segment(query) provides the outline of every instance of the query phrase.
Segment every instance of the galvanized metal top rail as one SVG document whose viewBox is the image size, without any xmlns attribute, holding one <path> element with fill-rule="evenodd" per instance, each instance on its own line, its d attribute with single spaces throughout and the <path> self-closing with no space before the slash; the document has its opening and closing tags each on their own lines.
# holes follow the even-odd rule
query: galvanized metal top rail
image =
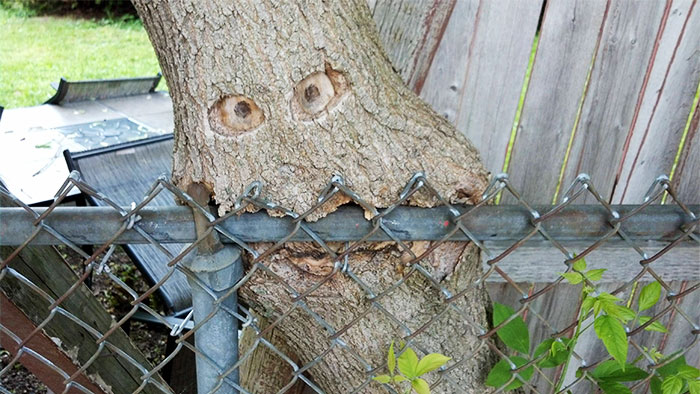
<svg viewBox="0 0 700 394">
<path fill-rule="evenodd" d="M 541 241 L 545 238 L 539 233 L 532 234 L 538 224 L 552 237 L 560 241 L 584 241 L 601 239 L 611 232 L 615 220 L 601 205 L 569 205 L 538 222 L 533 222 L 531 213 L 521 205 L 502 205 L 498 206 L 482 206 L 458 220 L 480 241 L 515 241 L 532 235 L 529 241 Z M 124 225 L 125 217 L 111 207 L 63 207 L 59 206 L 42 222 L 77 244 L 102 244 L 109 241 Z M 447 207 L 427 208 L 400 206 L 383 217 L 381 223 L 401 241 L 440 240 L 455 228 L 455 216 Z M 682 235 L 682 229 L 693 223 L 678 205 L 649 205 L 621 222 L 621 228 L 630 240 L 645 241 L 673 241 Z M 295 231 L 297 224 L 292 217 L 271 217 L 265 211 L 228 217 L 217 225 L 244 242 L 276 242 L 294 233 L 287 241 L 312 241 L 311 235 L 302 229 Z M 357 206 L 345 206 L 315 222 L 304 222 L 305 226 L 324 241 L 392 241 L 387 232 L 379 230 L 366 237 L 373 229 L 376 223 L 366 219 L 363 210 Z M 144 207 L 138 211 L 138 226 L 160 243 L 191 243 L 197 240 L 191 208 L 184 206 Z M 20 245 L 36 231 L 35 217 L 22 208 L 0 208 L 0 245 Z M 121 244 L 149 243 L 146 239 L 135 230 L 129 229 L 119 236 L 114 243 Z M 37 246 L 61 243 L 49 233 L 41 231 L 31 242 Z M 610 207 L 624 218 L 641 206 L 635 205 L 614 205 Z M 456 230 L 449 240 L 469 241 L 464 232 Z M 552 210 L 553 206 L 536 206 L 538 213 Z M 456 206 L 460 213 L 468 212 L 473 208 L 468 206 Z M 700 205 L 687 206 L 693 212 L 700 212 Z M 610 238 L 608 243 L 623 239 L 617 235 Z M 45 209 L 39 208 L 36 213 L 41 214 Z M 695 229 L 693 234 L 700 235 L 700 230 Z M 233 242 L 224 236 L 224 242 Z"/>
</svg>

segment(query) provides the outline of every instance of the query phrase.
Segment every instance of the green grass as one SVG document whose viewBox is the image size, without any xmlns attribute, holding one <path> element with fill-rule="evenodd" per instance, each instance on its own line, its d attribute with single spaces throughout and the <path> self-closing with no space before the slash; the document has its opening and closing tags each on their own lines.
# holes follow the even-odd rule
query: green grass
<svg viewBox="0 0 700 394">
<path fill-rule="evenodd" d="M 37 105 L 50 98 L 54 91 L 49 84 L 57 81 L 62 77 L 72 80 L 150 76 L 155 75 L 160 69 L 153 49 L 140 21 L 131 19 L 113 20 L 89 20 L 66 17 L 30 17 L 15 11 L 0 7 L 0 105 L 8 108 Z M 159 89 L 166 89 L 162 80 Z"/>
</svg>

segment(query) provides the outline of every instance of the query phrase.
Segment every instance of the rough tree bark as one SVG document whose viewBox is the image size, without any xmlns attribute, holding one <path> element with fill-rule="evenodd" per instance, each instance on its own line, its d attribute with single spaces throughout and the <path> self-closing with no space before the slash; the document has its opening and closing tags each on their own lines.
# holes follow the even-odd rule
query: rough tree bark
<svg viewBox="0 0 700 394">
<path fill-rule="evenodd" d="M 252 180 L 263 180 L 265 196 L 300 213 L 310 208 L 332 175 L 342 175 L 348 185 L 373 206 L 385 207 L 394 202 L 412 174 L 422 170 L 441 194 L 454 203 L 474 202 L 487 185 L 487 175 L 472 144 L 404 85 L 382 51 L 375 27 L 364 0 L 306 1 L 293 2 L 261 1 L 134 0 L 157 54 L 172 97 L 175 116 L 175 138 L 173 180 L 183 189 L 196 182 L 208 186 L 221 214 L 231 210 L 237 197 Z M 487 327 L 488 296 L 483 288 L 477 288 L 457 302 L 466 315 L 449 312 L 415 339 L 429 351 L 442 353 L 461 363 L 449 374 L 456 385 L 442 384 L 433 392 L 486 392 L 483 381 L 493 357 L 486 346 L 481 347 L 476 326 Z M 338 274 L 306 298 L 307 305 L 336 329 L 342 327 L 371 305 L 361 289 L 345 275 Z M 380 301 L 383 307 L 414 331 L 445 307 L 444 299 L 429 282 L 414 273 L 405 284 Z M 311 244 L 288 245 L 264 263 L 301 293 L 330 273 L 334 263 Z M 406 255 L 393 243 L 365 244 L 348 259 L 351 269 L 378 294 L 404 275 Z M 449 243 L 439 246 L 422 264 L 447 288 L 455 292 L 473 282 L 481 271 L 477 249 L 467 244 Z M 382 366 L 389 342 L 405 334 L 391 321 L 375 309 L 340 337 L 342 341 L 374 366 Z M 331 347 L 327 332 L 308 315 L 297 309 L 277 326 L 275 337 L 293 351 L 303 365 Z M 350 392 L 366 379 L 366 370 L 350 353 L 336 346 L 307 374 L 328 393 Z M 292 305 L 289 294 L 280 284 L 263 275 L 255 275 L 239 295 L 263 316 L 273 320 Z M 334 198 L 308 218 L 313 221 L 350 202 L 348 198 Z M 430 195 L 420 192 L 407 203 L 426 207 L 438 204 Z M 271 381 L 243 383 L 262 392 L 275 392 L 280 386 Z M 417 241 L 410 246 L 417 255 L 430 246 Z M 384 392 L 374 382 L 362 392 Z M 250 368 L 243 373 L 243 378 L 256 379 Z M 271 245 L 254 245 L 261 251 Z"/>
</svg>

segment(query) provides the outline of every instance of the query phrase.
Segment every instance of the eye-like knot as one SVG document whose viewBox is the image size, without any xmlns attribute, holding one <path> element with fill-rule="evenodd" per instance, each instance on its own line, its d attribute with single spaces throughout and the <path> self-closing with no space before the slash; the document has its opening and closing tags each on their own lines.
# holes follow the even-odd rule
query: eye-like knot
<svg viewBox="0 0 700 394">
<path fill-rule="evenodd" d="M 210 123 L 215 131 L 221 134 L 228 135 L 236 135 L 253 129 L 259 126 L 264 121 L 265 117 L 262 111 L 254 101 L 246 96 L 238 95 L 225 96 L 216 101 L 210 110 Z"/>
<path fill-rule="evenodd" d="M 291 105 L 293 115 L 296 119 L 303 120 L 310 120 L 318 117 L 327 112 L 338 104 L 343 96 L 348 90 L 348 85 L 343 74 L 334 70 L 329 64 L 325 64 L 325 72 L 319 71 L 310 74 L 296 84 Z"/>
<path fill-rule="evenodd" d="M 328 104 L 335 95 L 335 89 L 329 77 L 324 72 L 315 72 L 305 78 L 297 84 L 295 91 L 295 97 L 301 108 L 307 115 L 314 115 L 324 110 Z"/>
</svg>

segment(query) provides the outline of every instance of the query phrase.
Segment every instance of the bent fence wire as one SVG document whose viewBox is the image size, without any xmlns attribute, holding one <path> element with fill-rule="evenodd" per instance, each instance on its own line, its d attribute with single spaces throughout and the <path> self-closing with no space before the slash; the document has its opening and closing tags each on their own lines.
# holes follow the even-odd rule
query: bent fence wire
<svg viewBox="0 0 700 394">
<path fill-rule="evenodd" d="M 471 392 L 457 382 L 458 366 L 486 346 L 507 362 L 511 371 L 492 390 L 505 391 L 518 381 L 529 392 L 591 392 L 607 384 L 596 369 L 612 357 L 606 352 L 589 353 L 575 346 L 567 360 L 568 372 L 559 364 L 556 374 L 547 373 L 542 362 L 550 353 L 536 353 L 533 342 L 525 355 L 498 344 L 497 332 L 511 321 L 522 318 L 562 344 L 573 335 L 580 318 L 577 312 L 564 324 L 550 320 L 539 299 L 562 296 L 555 289 L 569 285 L 563 276 L 527 287 L 498 264 L 528 243 L 535 242 L 561 251 L 561 272 L 570 274 L 582 270 L 573 263 L 614 243 L 636 253 L 637 269 L 608 292 L 630 307 L 638 302 L 641 284 L 656 281 L 662 286 L 661 299 L 650 318 L 624 320 L 630 355 L 629 360 L 644 372 L 625 384 L 637 392 L 646 390 L 664 376 L 663 367 L 698 351 L 698 308 L 682 307 L 682 299 L 700 288 L 695 266 L 684 281 L 672 282 L 659 273 L 658 260 L 672 249 L 692 248 L 695 257 L 699 243 L 697 206 L 689 207 L 677 200 L 666 176 L 654 181 L 640 206 L 612 206 L 603 199 L 586 175 L 578 176 L 558 205 L 534 208 L 521 198 L 504 174 L 496 176 L 478 204 L 470 207 L 450 205 L 421 173 L 412 177 L 393 205 L 381 210 L 370 205 L 335 176 L 321 193 L 317 204 L 307 212 L 296 213 L 264 198 L 261 183 L 253 183 L 240 197 L 234 211 L 219 219 L 161 176 L 140 203 L 125 209 L 85 183 L 75 171 L 66 181 L 49 208 L 31 208 L 2 189 L 2 245 L 6 245 L 0 267 L 0 287 L 11 301 L 20 307 L 27 294 L 42 306 L 43 313 L 25 312 L 33 321 L 35 329 L 16 332 L 0 317 L 0 338 L 4 336 L 5 348 L 16 349 L 0 373 L 1 378 L 22 360 L 43 364 L 59 375 L 64 392 L 109 391 L 104 380 L 85 381 L 80 375 L 105 375 L 103 358 L 117 359 L 122 368 L 135 370 L 137 386 L 111 387 L 114 392 L 173 392 L 159 373 L 180 351 L 196 354 L 199 392 L 256 392 L 237 381 L 241 366 L 248 361 L 256 347 L 266 347 L 290 367 L 289 381 L 280 393 L 302 383 L 309 392 L 324 392 L 314 381 L 313 369 L 336 347 L 348 352 L 363 369 L 364 378 L 353 384 L 352 392 L 375 391 L 397 392 L 394 386 L 377 383 L 371 378 L 386 373 L 387 343 L 378 345 L 373 363 L 342 340 L 347 331 L 367 314 L 385 314 L 397 330 L 390 335 L 404 341 L 421 356 L 439 350 L 424 347 L 420 334 L 433 324 L 443 324 L 438 313 L 417 327 L 400 320 L 381 304 L 384 296 L 404 285 L 411 274 L 425 276 L 436 297 L 441 297 L 446 308 L 457 309 L 457 316 L 468 316 L 453 299 L 468 296 L 470 290 L 496 279 L 520 296 L 510 307 L 516 313 L 495 327 L 465 322 L 478 327 L 473 337 L 464 339 L 482 343 L 472 353 L 444 352 L 453 359 L 425 378 L 435 392 Z M 327 351 L 300 359 L 275 346 L 248 306 L 237 303 L 236 292 L 255 277 L 284 282 L 269 266 L 269 259 L 289 242 L 310 242 L 323 250 L 334 264 L 329 273 L 309 289 L 297 289 L 294 283 L 281 283 L 290 299 L 281 300 L 271 326 L 304 313 L 326 331 Z M 42 245 L 64 245 L 83 257 L 84 271 L 69 280 L 72 285 L 62 294 L 52 294 L 13 268 L 13 260 L 23 251 Z M 422 264 L 437 246 L 448 241 L 471 242 L 480 249 L 485 262 L 479 279 L 455 291 L 444 287 Z M 103 276 L 132 296 L 131 310 L 106 328 L 64 306 L 66 300 L 85 286 L 91 276 Z M 170 268 L 167 275 L 145 292 L 136 292 L 109 269 L 117 244 L 144 243 L 157 247 Z M 390 287 L 377 290 L 355 273 L 348 259 L 362 242 L 391 242 L 409 256 L 403 276 Z M 169 328 L 177 346 L 156 365 L 149 364 L 118 340 L 120 330 L 137 311 L 145 312 Z M 364 292 L 364 312 L 342 326 L 333 326 L 324 317 L 327 311 L 312 310 L 306 299 L 336 276 L 344 276 Z M 187 255 L 213 234 L 243 250 L 247 260 L 245 273 L 236 272 L 237 262 L 224 285 L 204 276 L 187 261 Z M 193 284 L 194 310 L 181 321 L 170 320 L 146 300 L 178 270 Z M 30 343 L 57 318 L 66 330 L 85 331 L 84 341 L 94 344 L 71 350 L 74 368 L 64 368 Z M 303 219 L 338 193 L 346 195 L 372 217 L 335 213 L 315 224 Z M 232 338 L 207 325 L 229 323 L 228 330 L 253 331 L 252 349 L 221 349 L 221 337 Z M 105 203 L 106 207 L 59 207 L 73 187 Z M 680 340 L 670 340 L 669 333 L 645 331 L 656 322 L 670 321 L 670 316 L 687 322 L 684 332 L 672 331 Z M 412 210 L 402 206 L 414 193 L 430 193 L 440 208 Z M 160 193 L 171 193 L 188 206 L 148 207 L 149 202 Z M 500 193 L 511 193 L 519 203 L 510 207 L 490 205 Z M 274 218 L 258 214 L 237 215 L 251 207 L 279 212 L 285 217 Z M 581 288 L 557 307 L 578 310 Z M 192 242 L 178 255 L 170 254 L 163 243 Z M 410 241 L 431 240 L 431 246 L 418 255 L 411 249 Z M 588 206 L 575 205 L 576 199 L 587 193 L 593 195 L 599 204 Z M 581 279 L 595 295 L 603 293 L 594 277 Z M 191 220 L 193 212 L 207 221 L 196 232 Z M 90 254 L 80 247 L 86 243 L 96 246 Z M 657 205 L 666 194 L 674 204 Z M 67 342 L 51 331 L 55 343 Z M 494 240 L 501 242 L 499 252 L 491 245 Z M 250 244 L 265 241 L 265 250 Z M 186 339 L 193 335 L 197 338 L 196 346 Z M 663 347 L 673 342 L 677 348 Z"/>
</svg>

